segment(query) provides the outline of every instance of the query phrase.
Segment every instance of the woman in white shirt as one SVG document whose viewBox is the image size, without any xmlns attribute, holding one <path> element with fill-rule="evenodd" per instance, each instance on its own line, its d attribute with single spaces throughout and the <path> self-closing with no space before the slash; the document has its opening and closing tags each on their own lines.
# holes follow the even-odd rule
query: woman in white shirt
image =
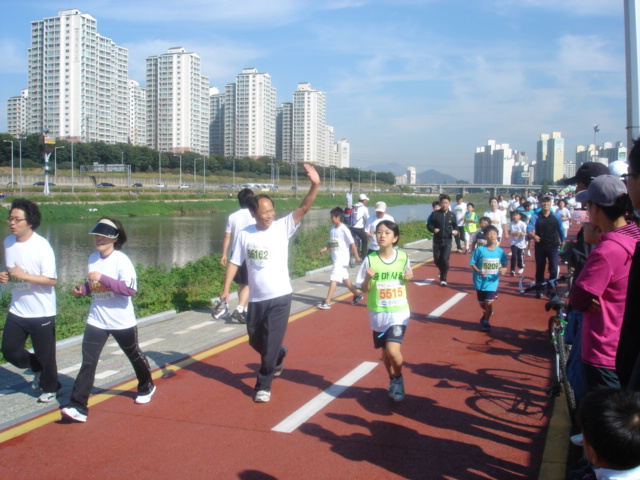
<svg viewBox="0 0 640 480">
<path fill-rule="evenodd" d="M 148 361 L 138 345 L 137 323 L 131 298 L 137 292 L 137 277 L 132 261 L 120 250 L 128 238 L 120 221 L 110 218 L 102 218 L 90 232 L 94 237 L 96 251 L 90 255 L 88 267 L 88 282 L 74 287 L 72 292 L 75 297 L 91 295 L 92 299 L 82 346 L 82 365 L 73 387 L 70 403 L 61 409 L 63 417 L 80 422 L 86 422 L 88 413 L 88 400 L 94 382 L 96 370 L 101 351 L 111 334 L 131 362 L 138 380 L 138 393 L 134 403 L 141 404 L 149 403 L 155 390 Z"/>
</svg>

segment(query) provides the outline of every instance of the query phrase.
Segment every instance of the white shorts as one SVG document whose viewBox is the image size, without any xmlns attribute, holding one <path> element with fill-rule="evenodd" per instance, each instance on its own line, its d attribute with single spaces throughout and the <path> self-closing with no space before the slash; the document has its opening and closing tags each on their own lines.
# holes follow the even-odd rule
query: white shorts
<svg viewBox="0 0 640 480">
<path fill-rule="evenodd" d="M 343 282 L 344 280 L 349 278 L 349 273 L 346 266 L 341 265 L 337 264 L 333 264 L 333 267 L 331 271 L 330 277 L 330 281 Z"/>
</svg>

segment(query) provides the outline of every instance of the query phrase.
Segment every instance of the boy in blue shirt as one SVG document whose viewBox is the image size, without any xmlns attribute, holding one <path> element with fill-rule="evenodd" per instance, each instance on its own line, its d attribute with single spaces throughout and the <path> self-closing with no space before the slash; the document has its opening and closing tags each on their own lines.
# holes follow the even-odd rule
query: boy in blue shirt
<svg viewBox="0 0 640 480">
<path fill-rule="evenodd" d="M 507 257 L 503 250 L 497 245 L 498 235 L 498 229 L 493 225 L 488 225 L 483 231 L 487 243 L 483 246 L 478 246 L 474 251 L 470 261 L 470 265 L 473 270 L 473 277 L 474 287 L 477 292 L 477 297 L 483 311 L 483 315 L 480 320 L 483 332 L 488 332 L 490 329 L 490 318 L 493 314 L 493 302 L 496 298 L 500 274 L 505 275 L 508 263 Z"/>
</svg>

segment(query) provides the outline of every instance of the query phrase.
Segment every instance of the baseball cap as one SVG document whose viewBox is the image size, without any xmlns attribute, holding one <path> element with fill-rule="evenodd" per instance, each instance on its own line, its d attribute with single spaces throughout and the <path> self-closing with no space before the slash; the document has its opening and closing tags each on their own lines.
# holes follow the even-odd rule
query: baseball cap
<svg viewBox="0 0 640 480">
<path fill-rule="evenodd" d="M 359 200 L 362 201 L 368 201 L 369 199 L 366 194 L 365 195 L 364 193 L 359 195 Z"/>
<path fill-rule="evenodd" d="M 615 176 L 611 175 L 600 175 L 592 181 L 587 190 L 579 192 L 576 196 L 576 201 L 583 203 L 588 201 L 601 206 L 610 206 L 614 205 L 618 197 L 623 194 L 627 193 L 627 189 L 622 180 Z"/>
<path fill-rule="evenodd" d="M 377 202 L 375 206 L 375 211 L 378 212 L 385 212 L 387 208 L 387 206 L 385 202 L 381 201 L 379 202 Z"/>
<path fill-rule="evenodd" d="M 585 162 L 577 169 L 575 176 L 564 181 L 565 185 L 573 185 L 580 182 L 588 184 L 595 178 L 602 175 L 606 175 L 610 173 L 607 166 L 598 162 Z"/>
<path fill-rule="evenodd" d="M 549 201 L 553 201 L 553 196 L 549 194 L 543 194 L 540 199 L 542 201 L 546 200 Z"/>
</svg>

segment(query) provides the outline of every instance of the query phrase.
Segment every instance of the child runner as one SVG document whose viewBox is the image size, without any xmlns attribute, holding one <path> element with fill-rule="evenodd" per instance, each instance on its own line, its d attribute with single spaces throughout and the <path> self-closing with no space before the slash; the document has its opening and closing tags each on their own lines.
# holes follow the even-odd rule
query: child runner
<svg viewBox="0 0 640 480">
<path fill-rule="evenodd" d="M 511 275 L 515 277 L 517 267 L 517 274 L 522 274 L 524 270 L 524 250 L 528 243 L 528 237 L 526 233 L 527 226 L 521 219 L 521 214 L 518 210 L 511 212 L 511 221 L 509 229 L 510 234 L 511 254 Z"/>
<path fill-rule="evenodd" d="M 408 256 L 405 252 L 393 248 L 399 239 L 399 227 L 393 222 L 384 219 L 377 225 L 376 236 L 380 249 L 368 255 L 364 260 L 359 271 L 357 282 L 361 287 L 363 292 L 367 292 L 370 324 L 373 334 L 374 349 L 382 348 L 382 359 L 390 378 L 388 396 L 399 403 L 405 396 L 402 372 L 403 360 L 401 346 L 410 315 L 405 282 L 413 277 Z"/>
<path fill-rule="evenodd" d="M 330 276 L 330 283 L 328 292 L 325 300 L 315 306 L 320 309 L 331 309 L 331 303 L 330 302 L 335 292 L 338 282 L 343 282 L 346 287 L 353 293 L 354 298 L 351 304 L 355 305 L 362 300 L 363 296 L 360 293 L 352 284 L 349 278 L 349 274 L 346 267 L 349 263 L 349 249 L 351 249 L 357 262 L 361 261 L 352 235 L 350 231 L 342 222 L 344 215 L 344 210 L 340 207 L 335 207 L 330 212 L 331 221 L 333 225 L 330 231 L 330 239 L 326 246 L 321 249 L 319 253 L 323 254 L 330 248 L 333 265 Z"/>
<path fill-rule="evenodd" d="M 467 211 L 464 216 L 464 241 L 466 249 L 466 254 L 471 253 L 471 240 L 477 230 L 479 220 L 477 215 L 474 211 L 474 204 L 470 201 L 467 205 Z"/>
<path fill-rule="evenodd" d="M 567 238 L 569 227 L 570 229 L 571 214 L 569 210 L 566 205 L 566 201 L 561 198 L 558 202 L 558 207 L 556 211 L 562 219 L 562 224 L 565 234 L 565 238 Z"/>
<path fill-rule="evenodd" d="M 492 197 L 489 202 L 490 208 L 489 210 L 485 211 L 484 216 L 489 218 L 492 225 L 496 226 L 498 230 L 498 246 L 500 243 L 504 233 L 508 234 L 508 232 L 504 232 L 508 227 L 507 219 L 506 214 L 506 208 L 500 208 L 498 199 Z"/>
<path fill-rule="evenodd" d="M 468 253 L 472 253 L 478 246 L 482 246 L 486 245 L 486 240 L 484 234 L 484 229 L 491 224 L 491 219 L 483 216 L 479 221 L 479 228 L 472 237 L 471 251 Z"/>
<path fill-rule="evenodd" d="M 473 270 L 473 275 L 474 287 L 477 292 L 477 298 L 484 313 L 480 320 L 483 332 L 488 332 L 490 329 L 490 318 L 493 314 L 493 302 L 496 297 L 499 281 L 499 275 L 505 273 L 508 262 L 507 257 L 503 250 L 497 245 L 498 235 L 498 229 L 495 225 L 490 225 L 484 229 L 484 235 L 487 242 L 486 246 L 479 246 L 474 252 L 471 259 L 470 264 Z"/>
<path fill-rule="evenodd" d="M 82 364 L 74 384 L 69 404 L 61 409 L 62 416 L 77 422 L 86 422 L 88 413 L 88 400 L 94 382 L 96 369 L 101 352 L 109 336 L 112 335 L 131 363 L 138 379 L 138 393 L 134 403 L 141 404 L 149 403 L 156 390 L 148 362 L 138 345 L 137 323 L 131 298 L 137 291 L 137 279 L 135 269 L 129 258 L 119 250 L 128 239 L 120 221 L 103 217 L 89 233 L 94 236 L 96 251 L 90 256 L 88 266 L 88 282 L 74 287 L 72 292 L 75 297 L 91 295 L 92 300 L 82 345 Z"/>
<path fill-rule="evenodd" d="M 533 213 L 532 202 L 526 201 L 522 203 L 523 209 L 521 212 L 522 216 L 521 220 L 526 224 L 528 224 L 534 212 Z M 527 248 L 526 255 L 531 258 L 530 245 L 532 240 L 528 239 L 526 243 L 526 250 Z"/>
</svg>

